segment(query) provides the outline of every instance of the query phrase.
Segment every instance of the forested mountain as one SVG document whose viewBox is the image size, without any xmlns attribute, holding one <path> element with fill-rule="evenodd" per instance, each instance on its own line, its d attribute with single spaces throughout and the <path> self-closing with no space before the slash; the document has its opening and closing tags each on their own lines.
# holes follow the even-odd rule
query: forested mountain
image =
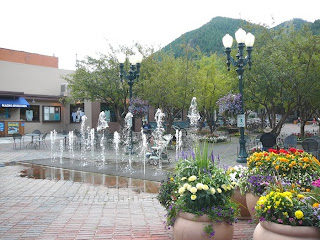
<svg viewBox="0 0 320 240">
<path fill-rule="evenodd" d="M 201 27 L 192 31 L 185 33 L 163 48 L 164 52 L 172 51 L 176 57 L 181 56 L 183 52 L 183 45 L 188 44 L 194 48 L 199 47 L 201 51 L 207 55 L 211 53 L 224 53 L 224 48 L 222 42 L 223 36 L 228 33 L 234 37 L 234 34 L 240 27 L 246 30 L 251 29 L 256 29 L 252 31 L 253 35 L 258 28 L 265 28 L 262 26 L 256 25 L 244 20 L 228 18 L 224 17 L 216 17 Z M 294 19 L 289 21 L 284 22 L 274 27 L 276 29 L 283 27 L 288 27 L 293 25 L 295 28 L 299 29 L 305 24 L 309 24 L 315 35 L 316 34 L 320 34 L 320 20 L 317 20 L 313 23 L 311 23 L 301 19 Z"/>
</svg>

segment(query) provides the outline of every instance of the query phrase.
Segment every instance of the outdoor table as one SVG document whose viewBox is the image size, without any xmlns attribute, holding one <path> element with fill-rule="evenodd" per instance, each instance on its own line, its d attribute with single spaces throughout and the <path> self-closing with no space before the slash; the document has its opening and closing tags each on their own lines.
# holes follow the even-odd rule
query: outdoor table
<svg viewBox="0 0 320 240">
<path fill-rule="evenodd" d="M 31 142 L 29 142 L 26 146 L 26 148 L 30 147 L 34 147 L 36 149 L 38 145 L 34 140 L 34 137 L 39 137 L 40 139 L 40 134 L 34 133 L 27 133 L 29 134 L 25 134 L 25 136 L 30 136 L 31 138 Z"/>
</svg>

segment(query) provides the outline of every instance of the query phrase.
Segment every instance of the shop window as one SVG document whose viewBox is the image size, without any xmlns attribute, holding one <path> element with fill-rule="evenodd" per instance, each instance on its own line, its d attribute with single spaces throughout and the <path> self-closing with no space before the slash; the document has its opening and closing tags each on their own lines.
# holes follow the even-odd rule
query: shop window
<svg viewBox="0 0 320 240">
<path fill-rule="evenodd" d="M 43 121 L 61 121 L 61 107 L 59 106 L 43 106 Z"/>
<path fill-rule="evenodd" d="M 20 108 L 20 119 L 22 119 L 26 121 L 40 121 L 40 114 L 39 109 L 40 109 L 39 105 L 30 105 L 30 107 L 28 108 Z"/>
<path fill-rule="evenodd" d="M 109 104 L 105 103 L 101 103 L 100 107 L 100 111 L 104 111 L 106 116 L 106 121 L 109 122 L 117 122 L 117 120 L 115 112 L 113 108 Z"/>
<path fill-rule="evenodd" d="M 11 116 L 11 109 L 9 108 L 0 108 L 0 118 L 10 118 Z"/>
<path fill-rule="evenodd" d="M 84 114 L 84 104 L 83 103 L 79 104 L 76 104 L 70 105 L 70 123 L 74 123 L 81 122 L 81 117 L 86 114 Z"/>
</svg>

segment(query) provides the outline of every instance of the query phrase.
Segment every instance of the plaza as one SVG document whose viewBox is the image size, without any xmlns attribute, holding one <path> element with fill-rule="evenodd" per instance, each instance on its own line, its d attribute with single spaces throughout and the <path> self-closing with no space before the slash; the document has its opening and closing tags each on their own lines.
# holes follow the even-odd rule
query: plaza
<svg viewBox="0 0 320 240">
<path fill-rule="evenodd" d="M 71 171 L 57 168 L 37 167 L 30 164 L 19 164 L 22 162 L 27 163 L 31 160 L 39 159 L 50 156 L 50 147 L 38 149 L 13 149 L 12 138 L 0 138 L 0 235 L 0 239 L 172 239 L 172 229 L 166 229 L 164 224 L 166 212 L 156 199 L 159 182 L 106 175 L 96 173 L 74 172 L 72 177 Z M 235 165 L 239 137 L 231 137 L 231 142 L 216 144 L 213 148 L 216 155 L 220 154 L 221 164 Z M 234 239 L 251 239 L 256 225 L 246 220 L 240 220 L 235 225 Z M 298 131 L 298 126 L 294 124 L 286 124 L 283 128 L 284 133 L 290 134 Z M 305 129 L 309 131 L 317 131 L 318 127 L 310 126 Z M 169 164 L 163 163 L 163 169 L 168 168 Z"/>
</svg>

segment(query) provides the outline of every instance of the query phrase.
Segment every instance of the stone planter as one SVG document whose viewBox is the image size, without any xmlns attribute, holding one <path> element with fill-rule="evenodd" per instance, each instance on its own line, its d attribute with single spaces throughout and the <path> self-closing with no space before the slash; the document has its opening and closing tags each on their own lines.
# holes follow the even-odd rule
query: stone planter
<svg viewBox="0 0 320 240">
<path fill-rule="evenodd" d="M 239 204 L 240 212 L 240 216 L 238 216 L 238 219 L 246 220 L 251 219 L 251 215 L 249 211 L 247 206 L 246 195 L 243 195 L 241 194 L 239 189 L 235 189 L 234 191 L 234 195 L 232 196 L 232 200 L 237 203 Z"/>
<path fill-rule="evenodd" d="M 248 210 L 250 214 L 252 219 L 254 220 L 254 219 L 258 220 L 258 219 L 255 215 L 255 208 L 256 204 L 260 197 L 252 194 L 253 193 L 246 193 L 246 199 Z"/>
<path fill-rule="evenodd" d="M 220 240 L 232 240 L 234 231 L 234 226 L 228 223 L 224 222 L 213 222 L 205 215 L 197 217 L 193 214 L 184 212 L 180 212 L 175 222 L 173 229 L 173 235 L 175 240 L 195 240 L 195 239 L 199 240 L 203 239 Z M 204 232 L 204 227 L 212 223 L 215 233 L 213 237 L 207 236 Z"/>
<path fill-rule="evenodd" d="M 253 240 L 309 240 L 319 240 L 320 238 L 320 232 L 318 228 L 317 227 L 297 226 L 292 226 L 274 223 L 273 222 L 263 221 L 265 222 L 260 222 L 256 227 L 254 231 L 253 238 Z"/>
</svg>

